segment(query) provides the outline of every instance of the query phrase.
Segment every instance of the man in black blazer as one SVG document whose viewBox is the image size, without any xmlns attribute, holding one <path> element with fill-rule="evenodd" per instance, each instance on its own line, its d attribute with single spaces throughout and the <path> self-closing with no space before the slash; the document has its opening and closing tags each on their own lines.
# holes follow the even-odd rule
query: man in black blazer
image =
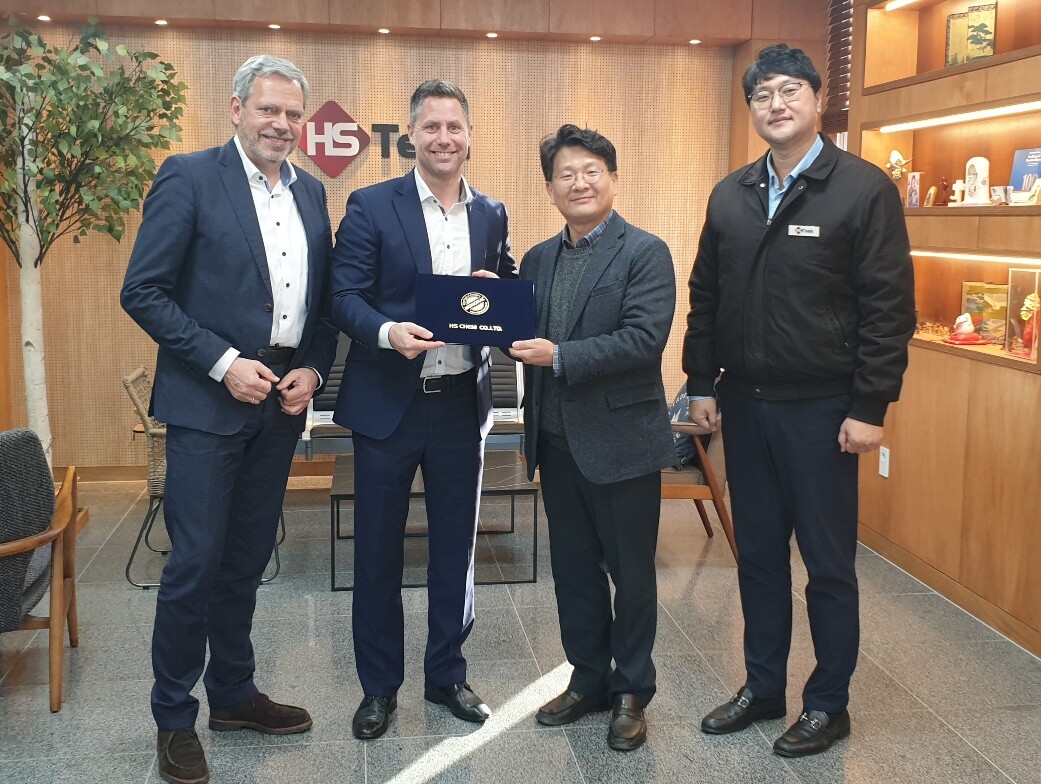
<svg viewBox="0 0 1041 784">
<path fill-rule="evenodd" d="M 644 709 L 655 693 L 655 671 L 651 656 L 656 630 L 656 579 L 654 562 L 660 511 L 660 470 L 676 462 L 660 366 L 675 308 L 675 279 L 670 251 L 662 240 L 627 223 L 612 208 L 618 185 L 616 154 L 613 144 L 597 132 L 565 125 L 540 145 L 547 192 L 567 222 L 563 232 L 534 247 L 522 260 L 521 277 L 534 281 L 537 306 L 537 338 L 514 343 L 511 353 L 526 364 L 525 449 L 530 479 L 539 466 L 551 544 L 551 557 L 564 651 L 574 668 L 568 690 L 539 709 L 536 720 L 551 727 L 571 723 L 587 713 L 613 707 L 608 743 L 619 752 L 637 749 L 647 737 Z M 608 573 L 616 588 L 613 614 Z"/>
<path fill-rule="evenodd" d="M 250 636 L 257 589 L 271 553 L 292 459 L 308 402 L 326 377 L 335 354 L 336 332 L 329 319 L 326 286 L 331 238 L 324 186 L 286 160 L 302 132 L 307 79 L 292 63 L 265 54 L 248 60 L 235 75 L 230 110 L 235 137 L 222 147 L 171 157 L 162 164 L 144 206 L 143 221 L 131 256 L 121 296 L 123 308 L 159 345 L 151 412 L 168 426 L 165 519 L 173 547 L 158 592 L 152 651 L 155 679 L 151 707 L 158 727 L 159 774 L 170 782 L 206 782 L 210 774 L 194 729 L 199 703 L 190 693 L 201 675 L 205 683 L 212 730 L 250 729 L 272 734 L 304 732 L 313 722 L 305 709 L 273 703 L 253 685 L 254 659 Z"/>
<path fill-rule="evenodd" d="M 504 205 L 472 189 L 462 175 L 472 132 L 467 98 L 455 84 L 436 79 L 421 84 L 412 95 L 408 131 L 416 152 L 416 169 L 404 176 L 352 192 L 338 232 L 333 264 L 333 314 L 335 322 L 352 340 L 333 420 L 353 431 L 355 455 L 355 534 L 353 632 L 357 668 L 364 695 L 352 721 L 353 734 L 360 739 L 377 738 L 387 730 L 404 676 L 403 608 L 401 595 L 404 537 L 411 484 L 418 468 L 422 470 L 429 535 L 428 633 L 424 667 L 426 701 L 447 706 L 459 719 L 483 723 L 491 711 L 468 685 L 462 647 L 474 623 L 473 587 L 474 553 L 484 439 L 492 424 L 488 347 L 447 346 L 416 320 L 416 286 L 419 273 L 516 278 L 516 265 L 510 251 L 508 220 Z"/>
</svg>

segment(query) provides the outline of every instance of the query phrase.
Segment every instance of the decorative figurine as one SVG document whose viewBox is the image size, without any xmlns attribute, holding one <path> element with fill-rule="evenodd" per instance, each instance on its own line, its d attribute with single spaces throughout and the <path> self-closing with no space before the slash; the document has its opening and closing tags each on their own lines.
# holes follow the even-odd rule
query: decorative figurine
<svg viewBox="0 0 1041 784">
<path fill-rule="evenodd" d="M 940 198 L 935 202 L 936 206 L 947 206 L 949 202 L 949 197 L 948 195 L 950 186 L 946 177 L 941 177 L 941 189 Z"/>
<path fill-rule="evenodd" d="M 954 326 L 949 336 L 942 339 L 947 343 L 957 345 L 973 345 L 986 343 L 986 341 L 977 334 L 970 314 L 967 312 L 960 315 L 955 322 Z"/>
<path fill-rule="evenodd" d="M 907 189 L 906 206 L 910 208 L 916 208 L 920 206 L 920 184 L 922 172 L 913 172 L 907 174 Z"/>
<path fill-rule="evenodd" d="M 897 149 L 892 149 L 886 167 L 890 172 L 893 179 L 897 180 L 901 179 L 907 170 L 907 165 L 912 159 L 904 159 L 901 153 Z"/>
<path fill-rule="evenodd" d="M 925 207 L 933 207 L 936 201 L 937 193 L 937 186 L 933 185 L 928 190 L 925 197 L 924 204 Z"/>
<path fill-rule="evenodd" d="M 969 159 L 966 165 L 965 190 L 965 204 L 990 205 L 989 181 L 989 162 L 987 158 L 977 156 Z"/>
<path fill-rule="evenodd" d="M 949 206 L 959 205 L 961 204 L 966 187 L 965 182 L 961 179 L 957 179 L 952 187 L 953 192 L 949 202 Z"/>
<path fill-rule="evenodd" d="M 1022 334 L 1022 340 L 1024 352 L 1029 355 L 1032 349 L 1034 341 L 1037 337 L 1037 329 L 1038 311 L 1041 306 L 1041 299 L 1036 292 L 1027 295 L 1025 299 L 1020 312 L 1020 317 L 1025 323 Z"/>
</svg>

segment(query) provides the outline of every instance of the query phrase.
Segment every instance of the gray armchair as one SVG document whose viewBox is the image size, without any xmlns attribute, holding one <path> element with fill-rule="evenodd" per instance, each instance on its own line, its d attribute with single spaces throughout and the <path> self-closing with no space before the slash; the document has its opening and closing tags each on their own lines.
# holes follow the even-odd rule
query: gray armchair
<svg viewBox="0 0 1041 784">
<path fill-rule="evenodd" d="M 47 629 L 49 633 L 50 710 L 60 711 L 62 696 L 63 639 L 66 620 L 71 647 L 77 647 L 79 639 L 76 603 L 76 534 L 88 520 L 86 510 L 77 512 L 76 469 L 70 466 L 56 497 L 53 480 L 39 440 L 32 430 L 21 429 L 0 432 L 0 632 L 24 629 Z M 39 618 L 30 614 L 49 588 L 50 592 L 50 614 Z"/>
</svg>

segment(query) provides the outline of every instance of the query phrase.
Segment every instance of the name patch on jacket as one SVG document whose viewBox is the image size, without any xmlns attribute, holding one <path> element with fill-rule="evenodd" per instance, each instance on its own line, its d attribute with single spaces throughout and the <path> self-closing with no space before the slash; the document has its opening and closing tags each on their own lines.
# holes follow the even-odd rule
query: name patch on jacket
<svg viewBox="0 0 1041 784">
<path fill-rule="evenodd" d="M 795 236 L 820 237 L 820 226 L 802 225 L 789 225 L 788 230 L 788 236 Z"/>
</svg>

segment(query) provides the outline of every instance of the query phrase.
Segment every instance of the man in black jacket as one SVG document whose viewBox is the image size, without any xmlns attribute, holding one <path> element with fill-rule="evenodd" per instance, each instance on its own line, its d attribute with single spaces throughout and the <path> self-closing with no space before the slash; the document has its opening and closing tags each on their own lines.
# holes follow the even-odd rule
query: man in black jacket
<svg viewBox="0 0 1041 784">
<path fill-rule="evenodd" d="M 806 599 L 817 665 L 803 691 L 803 709 L 798 720 L 774 744 L 775 753 L 793 757 L 821 752 L 849 733 L 848 693 L 859 645 L 858 593 L 855 566 L 857 535 L 857 456 L 880 446 L 886 407 L 897 399 L 915 323 L 910 249 L 897 188 L 880 169 L 844 152 L 817 131 L 821 78 L 805 53 L 781 44 L 762 49 L 742 79 L 753 127 L 771 148 L 766 156 L 722 180 L 712 193 L 690 284 L 691 305 L 683 355 L 693 422 L 715 429 L 719 425 L 713 381 L 723 371 L 715 390 L 726 419 L 725 442 L 739 560 L 739 581 L 745 625 L 746 682 L 735 697 L 703 718 L 702 731 L 719 735 L 740 730 L 756 720 L 783 717 L 792 621 L 790 542 L 793 529 L 809 576 Z"/>
</svg>

